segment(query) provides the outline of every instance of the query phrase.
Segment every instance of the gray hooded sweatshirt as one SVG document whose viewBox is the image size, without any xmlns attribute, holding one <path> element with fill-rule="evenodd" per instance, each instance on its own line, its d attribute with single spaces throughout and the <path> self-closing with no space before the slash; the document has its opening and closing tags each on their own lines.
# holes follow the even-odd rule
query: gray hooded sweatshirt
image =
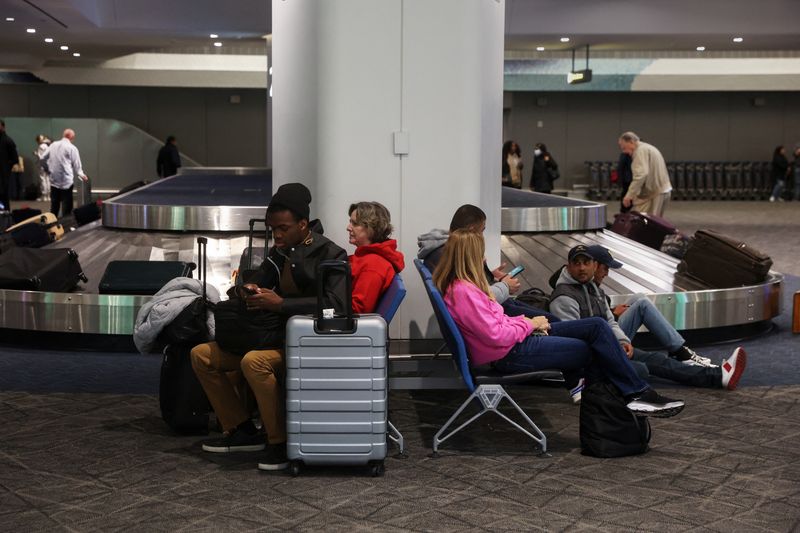
<svg viewBox="0 0 800 533">
<path fill-rule="evenodd" d="M 620 343 L 627 343 L 631 342 L 617 323 L 609 306 L 605 293 L 592 281 L 585 284 L 581 284 L 571 276 L 566 268 L 564 268 L 556 283 L 556 287 L 551 296 L 549 311 L 562 320 L 572 320 L 590 317 L 600 317 L 606 320 Z"/>
<path fill-rule="evenodd" d="M 433 229 L 429 232 L 418 236 L 418 258 L 424 262 L 432 273 L 441 256 L 443 247 L 447 240 L 449 235 L 448 230 L 437 229 Z M 507 300 L 510 296 L 510 291 L 507 283 L 494 281 L 489 273 L 486 278 L 490 285 L 490 289 L 497 302 L 501 304 Z"/>
</svg>

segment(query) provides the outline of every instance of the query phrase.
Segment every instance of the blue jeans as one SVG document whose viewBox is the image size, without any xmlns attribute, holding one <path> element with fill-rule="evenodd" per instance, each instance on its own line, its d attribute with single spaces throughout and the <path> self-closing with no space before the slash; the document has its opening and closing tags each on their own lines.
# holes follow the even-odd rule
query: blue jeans
<svg viewBox="0 0 800 533">
<path fill-rule="evenodd" d="M 649 352 L 641 350 L 635 348 L 632 363 L 639 377 L 648 382 L 650 375 L 691 386 L 713 388 L 722 388 L 722 371 L 720 367 L 706 367 L 686 364 L 668 356 L 661 352 Z"/>
<path fill-rule="evenodd" d="M 633 303 L 619 318 L 618 324 L 628 338 L 632 340 L 640 327 L 644 325 L 663 347 L 664 345 L 669 352 L 675 352 L 685 344 L 685 340 L 646 297 L 642 297 Z"/>
<path fill-rule="evenodd" d="M 544 336 L 530 336 L 515 345 L 503 359 L 495 362 L 495 368 L 502 373 L 517 373 L 549 369 L 557 369 L 569 371 L 585 369 L 588 379 L 606 378 L 616 385 L 623 395 L 635 394 L 648 388 L 648 384 L 638 376 L 606 321 L 600 318 L 594 317 L 585 319 L 556 322 L 551 325 L 550 335 Z"/>
<path fill-rule="evenodd" d="M 518 301 L 513 298 L 509 298 L 501 304 L 507 316 L 518 316 L 523 315 L 529 318 L 532 318 L 536 316 L 546 316 L 549 322 L 560 322 L 560 319 L 546 311 L 532 306 L 523 302 Z"/>
<path fill-rule="evenodd" d="M 781 179 L 777 180 L 771 194 L 771 197 L 778 199 L 781 195 L 785 186 L 785 180 Z"/>
</svg>

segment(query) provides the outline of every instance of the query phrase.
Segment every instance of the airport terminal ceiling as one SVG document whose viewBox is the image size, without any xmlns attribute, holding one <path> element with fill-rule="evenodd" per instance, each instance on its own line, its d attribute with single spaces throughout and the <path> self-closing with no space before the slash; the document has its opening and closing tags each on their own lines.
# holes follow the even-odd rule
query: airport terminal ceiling
<svg viewBox="0 0 800 533">
<path fill-rule="evenodd" d="M 178 0 L 167 2 L 159 0 L 0 0 L 0 51 L 0 68 L 35 69 L 44 66 L 88 66 L 138 52 L 186 52 L 206 54 L 264 54 L 269 46 L 266 36 L 271 33 L 271 2 L 263 0 L 231 0 L 223 4 L 213 0 Z M 743 0 L 643 0 L 624 2 L 613 0 L 506 0 L 506 50 L 536 51 L 537 47 L 544 47 L 544 54 L 562 53 L 588 44 L 597 52 L 695 52 L 696 46 L 705 45 L 707 53 L 751 51 L 797 51 L 800 47 L 796 22 L 797 4 L 796 0 L 765 0 L 758 2 Z M 731 41 L 736 36 L 743 37 L 742 43 Z M 54 43 L 45 43 L 44 38 L 54 38 Z M 59 50 L 60 45 L 71 47 L 66 51 Z M 561 37 L 569 37 L 569 42 L 561 42 Z"/>
</svg>

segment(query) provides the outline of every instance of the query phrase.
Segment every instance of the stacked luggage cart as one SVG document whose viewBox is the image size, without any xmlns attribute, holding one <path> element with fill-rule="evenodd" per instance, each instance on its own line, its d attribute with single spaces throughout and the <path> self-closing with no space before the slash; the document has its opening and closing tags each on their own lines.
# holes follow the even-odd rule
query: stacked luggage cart
<svg viewBox="0 0 800 533">
<path fill-rule="evenodd" d="M 735 161 L 731 162 L 713 161 L 676 161 L 666 163 L 673 187 L 672 200 L 764 200 L 769 198 L 773 185 L 770 176 L 770 161 Z M 597 200 L 615 200 L 620 198 L 622 189 L 621 182 L 612 179 L 616 169 L 617 161 L 585 161 L 590 180 L 590 198 Z M 785 195 L 791 194 L 786 190 Z"/>
</svg>

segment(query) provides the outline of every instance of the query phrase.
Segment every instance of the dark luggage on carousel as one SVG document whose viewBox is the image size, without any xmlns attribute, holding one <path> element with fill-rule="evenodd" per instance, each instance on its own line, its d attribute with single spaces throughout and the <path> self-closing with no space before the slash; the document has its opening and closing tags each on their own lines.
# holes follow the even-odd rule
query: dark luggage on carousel
<svg viewBox="0 0 800 533">
<path fill-rule="evenodd" d="M 26 247 L 37 248 L 61 239 L 65 232 L 63 225 L 59 222 L 54 214 L 48 212 L 35 215 L 17 223 L 5 231 L 13 236 L 17 246 Z"/>
<path fill-rule="evenodd" d="M 286 331 L 287 452 L 292 475 L 298 475 L 302 464 L 337 465 L 369 465 L 373 476 L 382 475 L 387 451 L 387 334 L 385 321 L 377 314 L 352 316 L 349 263 L 341 261 L 323 261 L 317 276 L 318 303 L 316 317 L 299 315 L 290 318 Z M 326 317 L 322 309 L 322 296 L 324 277 L 337 270 L 346 272 L 347 296 L 345 316 Z"/>
<path fill-rule="evenodd" d="M 631 211 L 626 213 L 620 213 L 616 214 L 611 230 L 616 233 L 657 250 L 659 250 L 663 242 L 665 236 L 677 233 L 677 228 L 663 218 L 652 215 L 643 214 L 635 211 Z"/>
<path fill-rule="evenodd" d="M 190 263 L 179 261 L 110 261 L 102 277 L 98 287 L 101 294 L 126 294 L 153 295 L 171 280 L 177 277 L 191 277 L 195 267 L 194 263 Z"/>
<path fill-rule="evenodd" d="M 80 226 L 87 224 L 100 219 L 101 217 L 101 212 L 99 204 L 95 202 L 92 202 L 74 209 L 72 213 L 76 223 Z"/>
<path fill-rule="evenodd" d="M 42 214 L 42 210 L 26 207 L 21 208 L 17 209 L 11 211 L 12 223 L 16 224 L 22 221 L 30 218 L 34 216 Z"/>
<path fill-rule="evenodd" d="M 739 240 L 711 230 L 698 230 L 678 268 L 679 272 L 695 278 L 714 288 L 727 288 L 758 284 L 764 282 L 773 263 L 769 256 Z"/>
<path fill-rule="evenodd" d="M 82 270 L 77 253 L 71 249 L 34 249 L 13 247 L 0 255 L 0 289 L 31 290 L 53 292 L 69 292 L 75 288 L 79 281 L 88 282 Z"/>
<path fill-rule="evenodd" d="M 211 408 L 207 397 L 192 368 L 190 352 L 194 345 L 168 345 L 164 350 L 160 375 L 159 392 L 159 402 L 162 418 L 170 428 L 179 433 L 193 435 L 204 435 L 208 433 L 209 415 Z"/>
<path fill-rule="evenodd" d="M 9 250 L 16 247 L 16 243 L 13 238 L 10 234 L 6 234 L 0 233 L 0 254 L 6 253 Z"/>
</svg>

